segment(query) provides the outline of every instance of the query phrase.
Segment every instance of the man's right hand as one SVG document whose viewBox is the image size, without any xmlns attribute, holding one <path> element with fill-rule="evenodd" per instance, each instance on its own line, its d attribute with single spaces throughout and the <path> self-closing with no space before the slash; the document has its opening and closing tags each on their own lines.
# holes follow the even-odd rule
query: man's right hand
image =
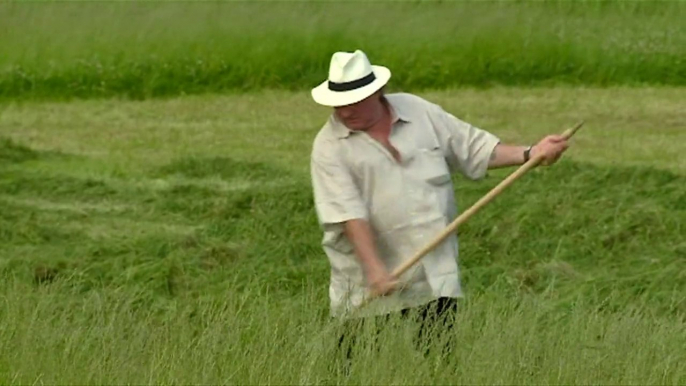
<svg viewBox="0 0 686 386">
<path fill-rule="evenodd" d="M 368 285 L 371 292 L 373 296 L 384 296 L 392 294 L 396 289 L 398 283 L 393 278 L 384 268 L 375 269 L 368 273 Z"/>
<path fill-rule="evenodd" d="M 382 296 L 391 294 L 396 288 L 397 283 L 391 276 L 382 260 L 378 255 L 375 245 L 373 233 L 367 221 L 360 219 L 346 221 L 345 228 L 345 234 L 352 243 L 354 247 L 356 255 L 363 269 L 368 288 L 372 292 L 372 296 Z"/>
</svg>

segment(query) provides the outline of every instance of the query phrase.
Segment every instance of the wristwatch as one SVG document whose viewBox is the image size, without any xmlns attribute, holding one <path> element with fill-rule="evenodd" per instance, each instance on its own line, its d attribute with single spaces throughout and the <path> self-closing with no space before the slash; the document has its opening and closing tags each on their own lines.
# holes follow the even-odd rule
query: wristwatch
<svg viewBox="0 0 686 386">
<path fill-rule="evenodd" d="M 524 162 L 525 162 L 529 161 L 530 157 L 530 153 L 532 149 L 533 146 L 529 146 L 524 152 Z"/>
</svg>

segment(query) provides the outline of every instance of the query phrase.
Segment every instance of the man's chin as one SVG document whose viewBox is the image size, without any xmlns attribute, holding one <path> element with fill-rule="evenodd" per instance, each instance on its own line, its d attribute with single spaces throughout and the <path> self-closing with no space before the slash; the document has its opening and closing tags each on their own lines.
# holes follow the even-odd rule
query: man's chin
<svg viewBox="0 0 686 386">
<path fill-rule="evenodd" d="M 366 126 L 360 122 L 346 122 L 346 127 L 351 130 L 356 131 L 362 131 L 366 130 Z"/>
</svg>

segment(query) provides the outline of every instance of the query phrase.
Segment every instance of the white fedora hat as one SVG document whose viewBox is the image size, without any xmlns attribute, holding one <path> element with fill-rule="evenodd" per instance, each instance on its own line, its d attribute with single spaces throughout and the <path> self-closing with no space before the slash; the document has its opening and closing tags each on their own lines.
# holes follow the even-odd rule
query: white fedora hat
<svg viewBox="0 0 686 386">
<path fill-rule="evenodd" d="M 356 103 L 368 97 L 385 85 L 391 77 L 391 71 L 384 66 L 372 65 L 365 54 L 360 49 L 352 53 L 346 52 L 337 52 L 333 54 L 330 64 L 328 79 L 312 89 L 311 93 L 315 102 L 327 106 L 343 106 Z"/>
</svg>

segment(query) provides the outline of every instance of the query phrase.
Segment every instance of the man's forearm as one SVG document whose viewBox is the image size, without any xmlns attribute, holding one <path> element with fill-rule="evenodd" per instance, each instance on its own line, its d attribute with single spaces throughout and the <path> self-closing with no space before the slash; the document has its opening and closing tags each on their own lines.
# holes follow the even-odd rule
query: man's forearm
<svg viewBox="0 0 686 386">
<path fill-rule="evenodd" d="M 362 266 L 367 278 L 374 277 L 381 271 L 385 272 L 386 268 L 382 261 L 379 257 L 376 248 L 375 242 L 371 228 L 366 220 L 358 219 L 346 221 L 345 232 L 347 237 L 352 243 L 354 247 L 355 253 Z"/>
<path fill-rule="evenodd" d="M 492 169 L 504 167 L 521 165 L 525 162 L 524 153 L 528 146 L 509 145 L 503 144 L 498 144 L 494 149 L 490 159 L 488 167 Z"/>
</svg>

